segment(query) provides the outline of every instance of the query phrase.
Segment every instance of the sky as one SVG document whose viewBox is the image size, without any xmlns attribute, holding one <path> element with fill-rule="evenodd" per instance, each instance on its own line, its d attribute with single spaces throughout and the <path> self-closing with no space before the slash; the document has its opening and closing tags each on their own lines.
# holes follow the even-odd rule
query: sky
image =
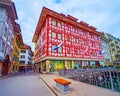
<svg viewBox="0 0 120 96">
<path fill-rule="evenodd" d="M 31 46 L 31 47 L 34 52 L 34 43 L 32 43 L 32 39 L 35 32 L 35 31 L 43 6 L 48 8 L 58 13 L 62 13 L 66 15 L 68 15 L 68 14 L 78 19 L 78 21 L 83 21 L 87 23 L 91 26 L 93 26 L 97 28 L 97 31 L 109 33 L 114 36 L 118 38 L 120 38 L 120 0 L 12 0 L 15 4 L 16 9 L 18 17 L 18 20 L 15 22 L 18 22 L 20 25 L 22 33 L 24 43 L 25 43 Z"/>
</svg>

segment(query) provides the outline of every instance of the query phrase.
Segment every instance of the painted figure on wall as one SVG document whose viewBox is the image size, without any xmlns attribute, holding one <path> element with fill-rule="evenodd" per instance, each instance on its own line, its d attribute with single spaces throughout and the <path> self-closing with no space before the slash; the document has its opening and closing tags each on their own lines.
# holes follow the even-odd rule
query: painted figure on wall
<svg viewBox="0 0 120 96">
<path fill-rule="evenodd" d="M 52 72 L 52 64 L 49 64 L 49 72 Z"/>
</svg>

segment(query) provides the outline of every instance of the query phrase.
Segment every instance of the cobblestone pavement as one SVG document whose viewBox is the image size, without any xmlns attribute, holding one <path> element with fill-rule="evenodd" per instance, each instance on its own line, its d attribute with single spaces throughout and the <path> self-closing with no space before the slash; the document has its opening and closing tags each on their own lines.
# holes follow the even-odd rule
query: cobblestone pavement
<svg viewBox="0 0 120 96">
<path fill-rule="evenodd" d="M 54 79 L 57 78 L 62 78 L 64 77 L 61 77 L 56 74 L 57 75 L 53 74 L 40 74 L 39 77 L 41 77 L 41 78 L 46 84 L 47 85 L 51 88 L 51 90 L 55 92 L 58 96 L 120 96 L 120 93 L 111 91 L 111 90 L 106 89 L 92 85 L 77 81 L 70 79 L 65 78 L 63 79 L 70 80 L 68 81 L 72 82 L 69 86 L 69 87 L 71 91 L 71 92 L 67 94 L 63 94 L 55 88 L 55 83 Z"/>
<path fill-rule="evenodd" d="M 56 96 L 46 85 L 35 73 L 31 72 L 23 74 L 19 74 L 12 76 L 10 76 L 0 79 L 0 96 Z"/>
</svg>

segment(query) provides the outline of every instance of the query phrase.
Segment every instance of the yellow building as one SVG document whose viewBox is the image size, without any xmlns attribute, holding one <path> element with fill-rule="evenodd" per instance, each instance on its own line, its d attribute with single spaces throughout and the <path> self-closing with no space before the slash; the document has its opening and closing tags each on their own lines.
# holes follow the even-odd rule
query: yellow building
<svg viewBox="0 0 120 96">
<path fill-rule="evenodd" d="M 16 25 L 14 29 L 16 33 L 15 32 L 14 39 L 14 48 L 12 54 L 11 67 L 10 73 L 11 71 L 11 73 L 16 72 L 19 70 L 19 65 L 20 55 L 21 47 L 23 44 L 22 34 L 19 32 L 21 32 L 19 24 L 16 23 Z"/>
</svg>

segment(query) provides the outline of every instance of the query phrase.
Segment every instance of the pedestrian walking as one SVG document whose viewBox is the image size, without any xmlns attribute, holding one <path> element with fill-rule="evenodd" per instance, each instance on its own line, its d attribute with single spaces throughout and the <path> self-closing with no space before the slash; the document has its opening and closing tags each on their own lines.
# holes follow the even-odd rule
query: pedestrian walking
<svg viewBox="0 0 120 96">
<path fill-rule="evenodd" d="M 26 72 L 26 68 L 24 66 L 23 70 L 24 74 Z"/>
<path fill-rule="evenodd" d="M 66 71 L 67 69 L 65 65 L 64 70 L 64 75 L 66 75 Z"/>
<path fill-rule="evenodd" d="M 39 70 L 38 68 L 39 71 L 39 75 L 41 72 L 41 67 L 39 67 Z"/>
<path fill-rule="evenodd" d="M 2 76 L 7 75 L 8 75 L 9 64 L 10 60 L 9 55 L 7 54 L 4 59 L 2 67 Z"/>
</svg>

